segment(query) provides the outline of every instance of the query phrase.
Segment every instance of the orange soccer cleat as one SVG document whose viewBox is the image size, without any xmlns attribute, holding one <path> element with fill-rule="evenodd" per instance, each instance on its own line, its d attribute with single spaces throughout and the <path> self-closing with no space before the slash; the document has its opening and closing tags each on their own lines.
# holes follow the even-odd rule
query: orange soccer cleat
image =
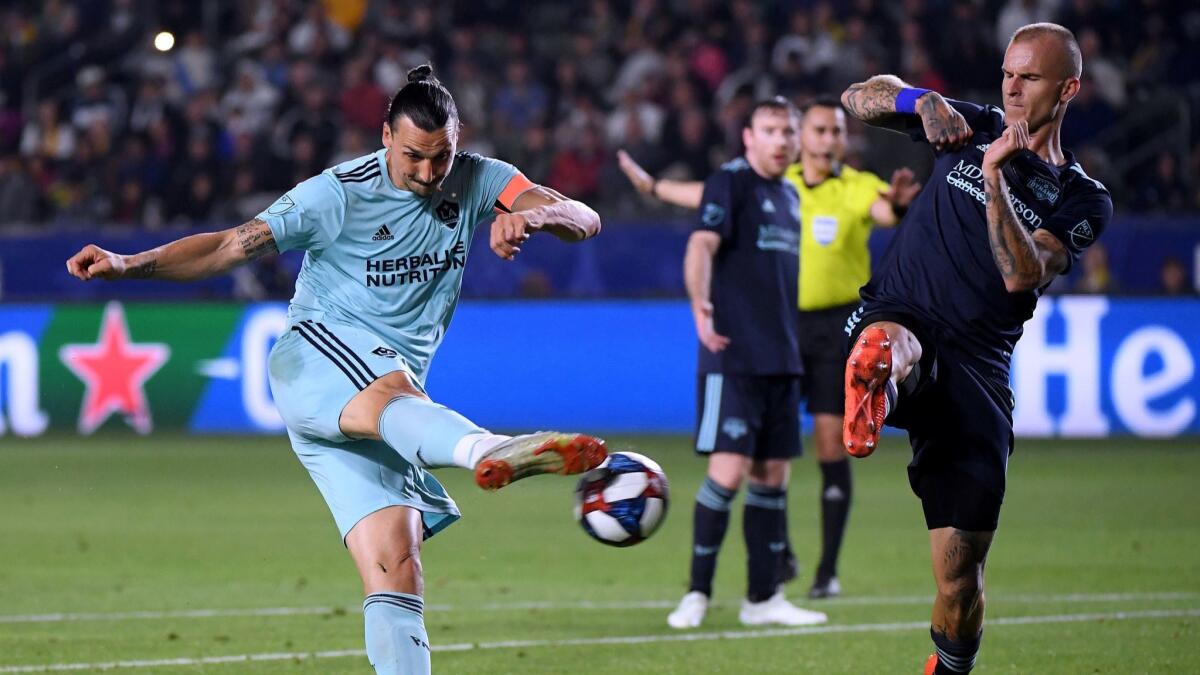
<svg viewBox="0 0 1200 675">
<path fill-rule="evenodd" d="M 938 661 L 936 653 L 930 655 L 925 664 L 924 671 L 924 675 L 934 675 Z"/>
<path fill-rule="evenodd" d="M 516 480 L 532 475 L 547 473 L 566 475 L 582 473 L 598 466 L 608 456 L 604 440 L 587 435 L 550 432 L 539 432 L 514 437 L 497 445 L 481 458 L 475 469 L 475 480 L 480 487 L 489 490 L 499 489 Z"/>
<path fill-rule="evenodd" d="M 891 351 L 891 339 L 881 327 L 869 327 L 860 334 L 848 358 L 845 377 L 845 408 L 843 424 L 843 442 L 849 455 L 862 458 L 868 456 L 875 450 L 887 412 L 886 384 L 892 372 Z"/>
</svg>

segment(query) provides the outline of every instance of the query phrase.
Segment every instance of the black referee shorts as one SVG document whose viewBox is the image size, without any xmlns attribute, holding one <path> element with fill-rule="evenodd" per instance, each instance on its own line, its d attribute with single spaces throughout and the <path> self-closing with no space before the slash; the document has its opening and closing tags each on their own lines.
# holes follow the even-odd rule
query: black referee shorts
<svg viewBox="0 0 1200 675">
<path fill-rule="evenodd" d="M 1014 446 L 1012 413 L 1013 401 L 1007 373 L 967 353 L 958 341 L 923 323 L 900 306 L 867 304 L 847 326 L 850 345 L 868 325 L 882 320 L 902 324 L 915 334 L 923 349 L 919 382 L 910 393 L 902 392 L 895 409 L 887 420 L 887 425 L 908 430 L 913 456 L 908 468 L 910 487 L 921 500 L 928 529 L 951 527 L 968 531 L 996 531 L 1005 491 L 1007 462 Z"/>
<path fill-rule="evenodd" d="M 844 411 L 844 378 L 846 358 L 848 354 L 845 328 L 847 319 L 858 304 L 850 304 L 825 309 L 800 312 L 799 325 L 800 354 L 804 372 L 801 381 L 802 396 L 807 400 L 806 408 L 810 414 L 826 413 L 842 416 Z"/>
</svg>

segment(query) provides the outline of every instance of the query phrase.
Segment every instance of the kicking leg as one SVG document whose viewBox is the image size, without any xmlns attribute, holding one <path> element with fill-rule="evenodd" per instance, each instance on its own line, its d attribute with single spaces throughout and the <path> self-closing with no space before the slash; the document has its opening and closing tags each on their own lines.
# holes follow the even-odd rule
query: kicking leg
<svg viewBox="0 0 1200 675">
<path fill-rule="evenodd" d="M 930 530 L 930 539 L 934 577 L 937 585 L 937 594 L 932 612 L 931 635 L 937 652 L 930 662 L 935 668 L 929 672 L 940 675 L 954 673 L 969 673 L 974 666 L 981 640 L 985 606 L 984 585 L 984 572 L 987 554 L 994 536 L 994 532 L 969 532 L 950 527 Z"/>
<path fill-rule="evenodd" d="M 357 523 L 346 536 L 346 545 L 357 567 L 363 583 L 365 598 L 363 608 L 367 656 L 379 675 L 420 675 L 430 673 L 430 649 L 423 618 L 423 582 L 420 554 L 422 536 L 422 519 L 419 511 L 405 506 L 393 506 L 372 513 Z"/>
<path fill-rule="evenodd" d="M 394 371 L 376 380 L 348 403 L 341 413 L 340 428 L 349 438 L 383 440 L 412 464 L 425 468 L 456 466 L 475 470 L 477 483 L 486 489 L 497 489 L 526 476 L 544 473 L 575 474 L 589 470 L 602 462 L 607 455 L 603 440 L 586 435 L 543 432 L 512 437 L 488 433 L 456 412 L 433 402 L 411 382 L 408 375 L 402 371 Z"/>
<path fill-rule="evenodd" d="M 897 384 L 905 379 L 922 356 L 922 347 L 914 334 L 902 325 L 889 321 L 871 323 L 857 337 L 847 360 L 845 375 L 845 410 L 843 425 L 843 443 L 848 453 L 856 457 L 867 457 L 877 447 L 879 434 L 896 396 Z"/>
</svg>

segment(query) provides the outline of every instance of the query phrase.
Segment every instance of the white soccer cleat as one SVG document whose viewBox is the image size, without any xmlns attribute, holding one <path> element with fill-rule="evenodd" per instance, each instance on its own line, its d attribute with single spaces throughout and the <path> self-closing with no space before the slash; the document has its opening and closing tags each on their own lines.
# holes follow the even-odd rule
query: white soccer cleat
<svg viewBox="0 0 1200 675">
<path fill-rule="evenodd" d="M 696 628 L 700 626 L 708 609 L 709 600 L 707 596 L 698 591 L 691 591 L 684 595 L 676 609 L 668 615 L 667 621 L 669 626 L 676 629 Z"/>
<path fill-rule="evenodd" d="M 807 610 L 794 605 L 785 598 L 782 593 L 777 593 L 765 601 L 754 603 L 744 599 L 739 615 L 739 619 L 742 624 L 750 626 L 774 624 L 789 626 L 799 626 L 823 624 L 828 621 L 827 615 L 821 612 Z"/>
</svg>

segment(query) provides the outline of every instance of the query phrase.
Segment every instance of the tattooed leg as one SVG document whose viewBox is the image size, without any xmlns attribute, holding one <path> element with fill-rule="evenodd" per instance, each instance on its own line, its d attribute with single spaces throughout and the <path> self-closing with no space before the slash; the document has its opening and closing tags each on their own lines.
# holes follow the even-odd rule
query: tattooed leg
<svg viewBox="0 0 1200 675">
<path fill-rule="evenodd" d="M 934 630 L 953 640 L 966 640 L 975 638 L 981 630 L 984 616 L 984 570 L 987 554 L 993 538 L 994 532 L 971 532 L 950 528 L 930 530 L 930 537 L 933 568 L 937 589 L 931 624 Z"/>
</svg>

